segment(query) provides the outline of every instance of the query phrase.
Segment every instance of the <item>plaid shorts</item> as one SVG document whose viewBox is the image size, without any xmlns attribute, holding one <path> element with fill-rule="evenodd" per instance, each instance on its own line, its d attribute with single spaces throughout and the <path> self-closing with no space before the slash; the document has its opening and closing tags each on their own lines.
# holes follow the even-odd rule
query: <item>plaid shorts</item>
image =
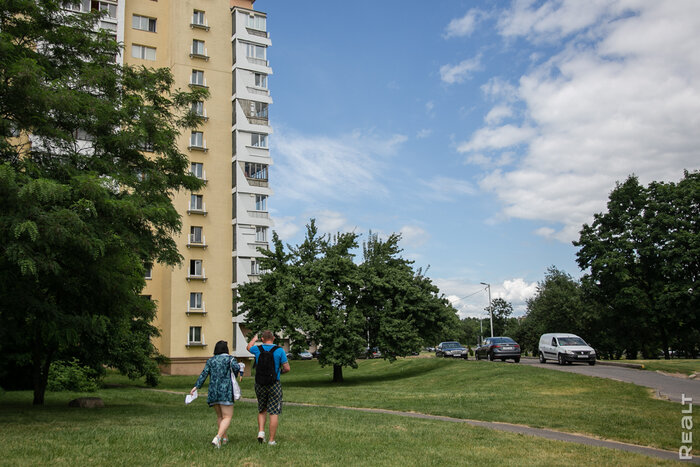
<svg viewBox="0 0 700 467">
<path fill-rule="evenodd" d="M 266 386 L 255 384 L 255 391 L 258 403 L 258 409 L 259 413 L 267 411 L 268 414 L 273 415 L 277 415 L 281 413 L 283 396 L 281 383 L 278 379 L 274 384 Z"/>
</svg>

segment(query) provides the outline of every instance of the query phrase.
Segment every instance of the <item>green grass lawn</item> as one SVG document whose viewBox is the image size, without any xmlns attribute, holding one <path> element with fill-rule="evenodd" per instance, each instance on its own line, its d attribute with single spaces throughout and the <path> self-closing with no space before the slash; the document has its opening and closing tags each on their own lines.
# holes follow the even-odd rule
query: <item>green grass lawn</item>
<svg viewBox="0 0 700 467">
<path fill-rule="evenodd" d="M 657 371 L 661 371 L 671 373 L 679 373 L 687 375 L 696 374 L 700 374 L 700 359 L 678 359 L 666 360 L 660 359 L 658 360 L 624 360 L 624 362 L 642 364 L 646 370 Z"/>
<path fill-rule="evenodd" d="M 229 431 L 230 443 L 218 451 L 208 444 L 215 433 L 215 415 L 201 397 L 190 406 L 184 406 L 184 396 L 144 390 L 133 387 L 105 388 L 93 394 L 104 399 L 106 408 L 93 410 L 68 408 L 67 401 L 80 394 L 70 393 L 49 393 L 44 407 L 31 407 L 32 395 L 27 391 L 0 393 L 0 445 L 2 449 L 1 465 L 237 465 L 250 466 L 283 465 L 301 466 L 346 465 L 430 466 L 437 465 L 666 465 L 671 463 L 609 449 L 589 447 L 500 432 L 454 423 L 406 418 L 393 415 L 360 413 L 336 409 L 287 406 L 282 413 L 277 447 L 257 444 L 256 407 L 253 403 L 238 402 L 235 407 L 233 423 Z M 290 393 L 313 392 L 315 384 L 303 388 L 301 375 L 313 373 L 311 365 L 294 365 L 297 372 L 296 386 L 290 377 Z M 365 391 L 369 383 L 349 383 L 353 391 Z M 316 402 L 325 403 L 323 396 L 327 391 L 317 392 Z M 383 384 L 380 378 L 373 383 Z"/>
<path fill-rule="evenodd" d="M 391 364 L 383 360 L 361 360 L 358 369 L 344 369 L 345 382 L 337 385 L 331 382 L 332 368 L 320 368 L 316 361 L 292 361 L 292 372 L 282 377 L 285 401 L 356 407 L 381 408 L 488 421 L 507 422 L 589 435 L 676 451 L 679 440 L 679 404 L 653 399 L 650 390 L 632 384 L 527 366 L 495 362 L 452 360 L 430 358 L 400 359 Z M 160 387 L 185 392 L 193 386 L 196 377 L 173 376 L 164 378 Z M 244 397 L 254 398 L 253 378 L 244 378 L 242 385 Z M 125 378 L 110 378 L 110 382 L 127 383 Z"/>
</svg>

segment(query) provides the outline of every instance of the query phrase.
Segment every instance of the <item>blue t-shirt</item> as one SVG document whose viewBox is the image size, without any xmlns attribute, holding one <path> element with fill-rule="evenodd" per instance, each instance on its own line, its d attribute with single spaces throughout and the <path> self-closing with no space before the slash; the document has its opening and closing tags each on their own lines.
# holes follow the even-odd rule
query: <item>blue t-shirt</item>
<svg viewBox="0 0 700 467">
<path fill-rule="evenodd" d="M 280 368 L 283 364 L 288 362 L 287 358 L 286 353 L 282 347 L 278 347 L 273 354 L 275 366 L 275 370 L 277 375 L 277 380 L 280 380 Z M 253 345 L 249 350 L 255 357 L 256 365 L 260 354 L 260 350 L 258 345 Z M 275 344 L 262 344 L 263 349 L 267 351 L 271 349 Z"/>
</svg>

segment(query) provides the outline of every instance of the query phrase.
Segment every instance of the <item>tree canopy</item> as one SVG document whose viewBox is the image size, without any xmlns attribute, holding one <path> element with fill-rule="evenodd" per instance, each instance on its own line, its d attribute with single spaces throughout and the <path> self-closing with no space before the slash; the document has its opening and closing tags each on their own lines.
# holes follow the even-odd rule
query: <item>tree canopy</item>
<svg viewBox="0 0 700 467">
<path fill-rule="evenodd" d="M 432 342 L 447 330 L 460 326 L 455 311 L 427 276 L 413 270 L 411 262 L 401 257 L 400 236 L 394 234 L 383 240 L 371 232 L 363 246 L 363 262 L 355 264 L 353 250 L 358 247 L 356 233 L 341 233 L 334 236 L 319 235 L 314 221 L 310 220 L 304 241 L 287 252 L 277 234 L 273 232 L 272 251 L 262 251 L 261 267 L 267 271 L 257 281 L 239 286 L 240 313 L 246 313 L 246 319 L 254 333 L 266 328 L 282 332 L 290 338 L 294 353 L 314 344 L 320 348 L 319 363 L 334 367 L 334 381 L 342 381 L 342 367 L 357 367 L 356 358 L 369 347 L 378 347 L 384 358 L 391 361 L 418 351 L 425 342 Z"/>
<path fill-rule="evenodd" d="M 131 376 L 146 375 L 152 384 L 157 379 L 156 351 L 149 340 L 159 332 L 152 324 L 156 306 L 142 295 L 145 269 L 157 262 L 172 265 L 181 260 L 173 237 L 182 225 L 170 197 L 175 190 L 197 190 L 202 183 L 187 172 L 188 158 L 178 150 L 176 139 L 180 128 L 196 126 L 200 120 L 190 111 L 191 103 L 207 97 L 206 90 L 174 91 L 171 71 L 122 66 L 115 60 L 121 49 L 109 32 L 97 29 L 98 14 L 69 14 L 54 0 L 1 2 L 0 13 L 0 201 L 4 207 L 0 213 L 0 303 L 1 384 L 10 385 L 22 378 L 16 368 L 31 366 L 35 405 L 43 402 L 49 366 L 54 359 L 75 356 L 93 367 L 112 366 Z"/>
<path fill-rule="evenodd" d="M 617 186 L 610 195 L 606 213 L 595 214 L 592 225 L 584 225 L 578 241 L 574 243 L 578 247 L 577 260 L 581 269 L 589 271 L 584 275 L 583 282 L 589 297 L 598 304 L 599 319 L 605 323 L 609 334 L 613 334 L 630 354 L 636 354 L 638 350 L 649 355 L 661 346 L 667 358 L 670 346 L 696 352 L 700 328 L 700 295 L 697 289 L 697 282 L 700 275 L 700 172 L 686 173 L 680 182 L 653 182 L 644 188 L 633 175 Z"/>
</svg>

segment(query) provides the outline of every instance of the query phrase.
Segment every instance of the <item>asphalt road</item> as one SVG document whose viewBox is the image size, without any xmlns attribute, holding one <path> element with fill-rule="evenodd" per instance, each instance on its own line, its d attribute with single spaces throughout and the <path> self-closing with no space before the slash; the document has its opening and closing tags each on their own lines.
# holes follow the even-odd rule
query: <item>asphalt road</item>
<svg viewBox="0 0 700 467">
<path fill-rule="evenodd" d="M 660 398 L 666 398 L 675 402 L 680 402 L 683 394 L 687 398 L 691 397 L 696 404 L 700 404 L 700 381 L 671 376 L 651 371 L 604 365 L 597 365 L 591 366 L 586 363 L 576 363 L 569 365 L 559 365 L 554 362 L 542 364 L 536 359 L 523 358 L 520 363 L 543 368 L 611 379 L 636 384 L 654 389 Z M 493 362 L 498 365 L 502 362 Z"/>
</svg>

